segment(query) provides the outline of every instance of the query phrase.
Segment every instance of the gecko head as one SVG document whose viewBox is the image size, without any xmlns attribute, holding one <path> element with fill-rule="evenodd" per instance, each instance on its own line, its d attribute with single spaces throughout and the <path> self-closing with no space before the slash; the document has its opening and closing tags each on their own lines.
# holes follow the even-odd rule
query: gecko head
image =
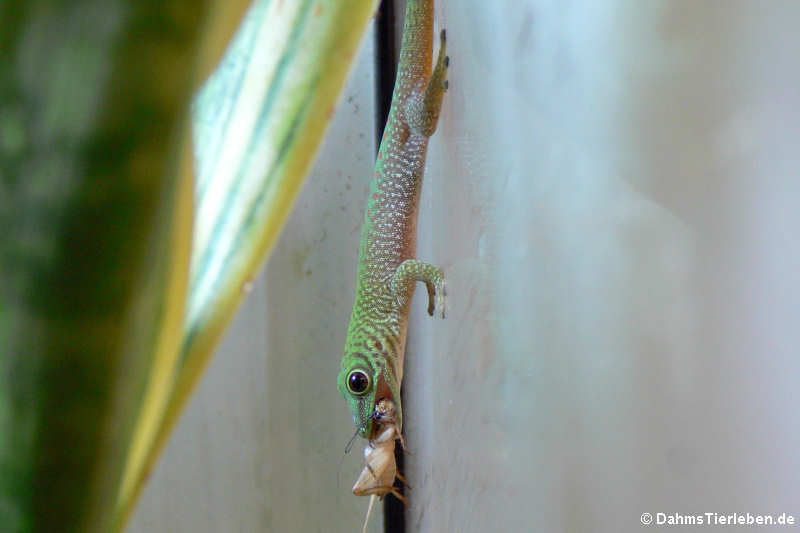
<svg viewBox="0 0 800 533">
<path fill-rule="evenodd" d="M 372 425 L 377 385 L 380 379 L 380 373 L 369 362 L 365 356 L 344 358 L 337 382 L 339 391 L 344 398 L 350 410 L 358 432 L 362 437 L 369 438 L 372 431 Z"/>
<path fill-rule="evenodd" d="M 399 417 L 399 401 L 395 399 L 394 388 L 387 381 L 386 373 L 382 365 L 370 362 L 368 358 L 360 354 L 354 354 L 354 357 L 344 357 L 337 382 L 339 391 L 347 403 L 359 434 L 363 437 L 369 439 L 373 438 L 372 434 L 377 424 L 373 424 L 374 417 L 376 410 L 376 403 L 381 400 L 388 399 L 393 401 Z"/>
</svg>

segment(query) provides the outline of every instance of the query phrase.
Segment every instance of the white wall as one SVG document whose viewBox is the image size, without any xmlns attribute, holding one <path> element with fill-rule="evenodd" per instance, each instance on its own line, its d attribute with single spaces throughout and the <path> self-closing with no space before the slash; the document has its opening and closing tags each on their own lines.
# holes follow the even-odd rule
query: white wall
<svg viewBox="0 0 800 533">
<path fill-rule="evenodd" d="M 418 297 L 408 347 L 405 403 L 412 497 L 410 531 L 639 531 L 641 513 L 800 513 L 797 458 L 800 291 L 799 70 L 798 2 L 677 1 L 481 1 L 443 2 L 436 12 L 448 31 L 450 84 L 438 133 L 432 142 L 420 221 L 420 255 L 446 267 L 451 315 L 443 324 L 427 318 Z"/>
</svg>

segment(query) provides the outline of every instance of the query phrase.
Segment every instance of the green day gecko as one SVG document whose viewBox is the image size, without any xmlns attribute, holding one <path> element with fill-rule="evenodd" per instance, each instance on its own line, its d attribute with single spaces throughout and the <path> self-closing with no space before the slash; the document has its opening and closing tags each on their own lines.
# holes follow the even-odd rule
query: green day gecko
<svg viewBox="0 0 800 533">
<path fill-rule="evenodd" d="M 389 492 L 403 498 L 392 486 L 395 478 L 394 441 L 402 438 L 402 415 L 400 393 L 410 300 L 417 281 L 425 282 L 428 294 L 428 313 L 432 316 L 437 308 L 444 319 L 445 282 L 442 268 L 415 259 L 417 215 L 428 141 L 436 128 L 443 96 L 448 86 L 446 76 L 449 59 L 445 52 L 445 30 L 440 33 L 441 44 L 435 66 L 431 68 L 433 49 L 433 0 L 407 0 L 401 51 L 389 115 L 380 145 L 371 182 L 359 248 L 356 293 L 338 380 L 338 389 L 347 402 L 359 434 L 370 442 L 365 450 L 365 467 L 353 490 L 354 494 L 383 496 Z"/>
</svg>

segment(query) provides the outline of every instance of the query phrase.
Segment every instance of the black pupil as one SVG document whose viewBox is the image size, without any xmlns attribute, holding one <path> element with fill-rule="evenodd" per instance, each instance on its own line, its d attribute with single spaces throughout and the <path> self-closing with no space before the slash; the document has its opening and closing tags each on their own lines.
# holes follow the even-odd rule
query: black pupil
<svg viewBox="0 0 800 533">
<path fill-rule="evenodd" d="M 369 380 L 363 372 L 357 371 L 351 373 L 349 377 L 349 386 L 352 392 L 356 393 L 360 393 L 364 392 L 367 388 Z"/>
</svg>

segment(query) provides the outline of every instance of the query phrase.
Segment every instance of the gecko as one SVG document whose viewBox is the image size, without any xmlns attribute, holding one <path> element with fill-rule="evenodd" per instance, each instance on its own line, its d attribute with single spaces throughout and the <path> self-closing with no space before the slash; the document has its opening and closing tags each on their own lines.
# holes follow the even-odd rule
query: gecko
<svg viewBox="0 0 800 533">
<path fill-rule="evenodd" d="M 436 129 L 444 93 L 448 89 L 447 72 L 449 58 L 446 54 L 446 32 L 441 30 L 439 52 L 433 68 L 433 0 L 407 0 L 401 49 L 389 114 L 380 144 L 370 185 L 359 246 L 356 292 L 337 384 L 351 412 L 358 434 L 371 443 L 380 441 L 381 446 L 368 448 L 365 467 L 375 479 L 367 492 L 357 481 L 355 494 L 396 494 L 384 472 L 374 472 L 369 461 L 370 448 L 384 453 L 387 446 L 386 439 L 402 439 L 402 414 L 400 393 L 410 302 L 417 282 L 425 282 L 428 295 L 428 313 L 445 315 L 445 278 L 442 268 L 416 259 L 417 216 L 428 142 Z M 379 404 L 393 406 L 391 421 L 387 423 L 377 416 Z M 383 461 L 389 472 L 394 472 L 394 455 Z"/>
</svg>

